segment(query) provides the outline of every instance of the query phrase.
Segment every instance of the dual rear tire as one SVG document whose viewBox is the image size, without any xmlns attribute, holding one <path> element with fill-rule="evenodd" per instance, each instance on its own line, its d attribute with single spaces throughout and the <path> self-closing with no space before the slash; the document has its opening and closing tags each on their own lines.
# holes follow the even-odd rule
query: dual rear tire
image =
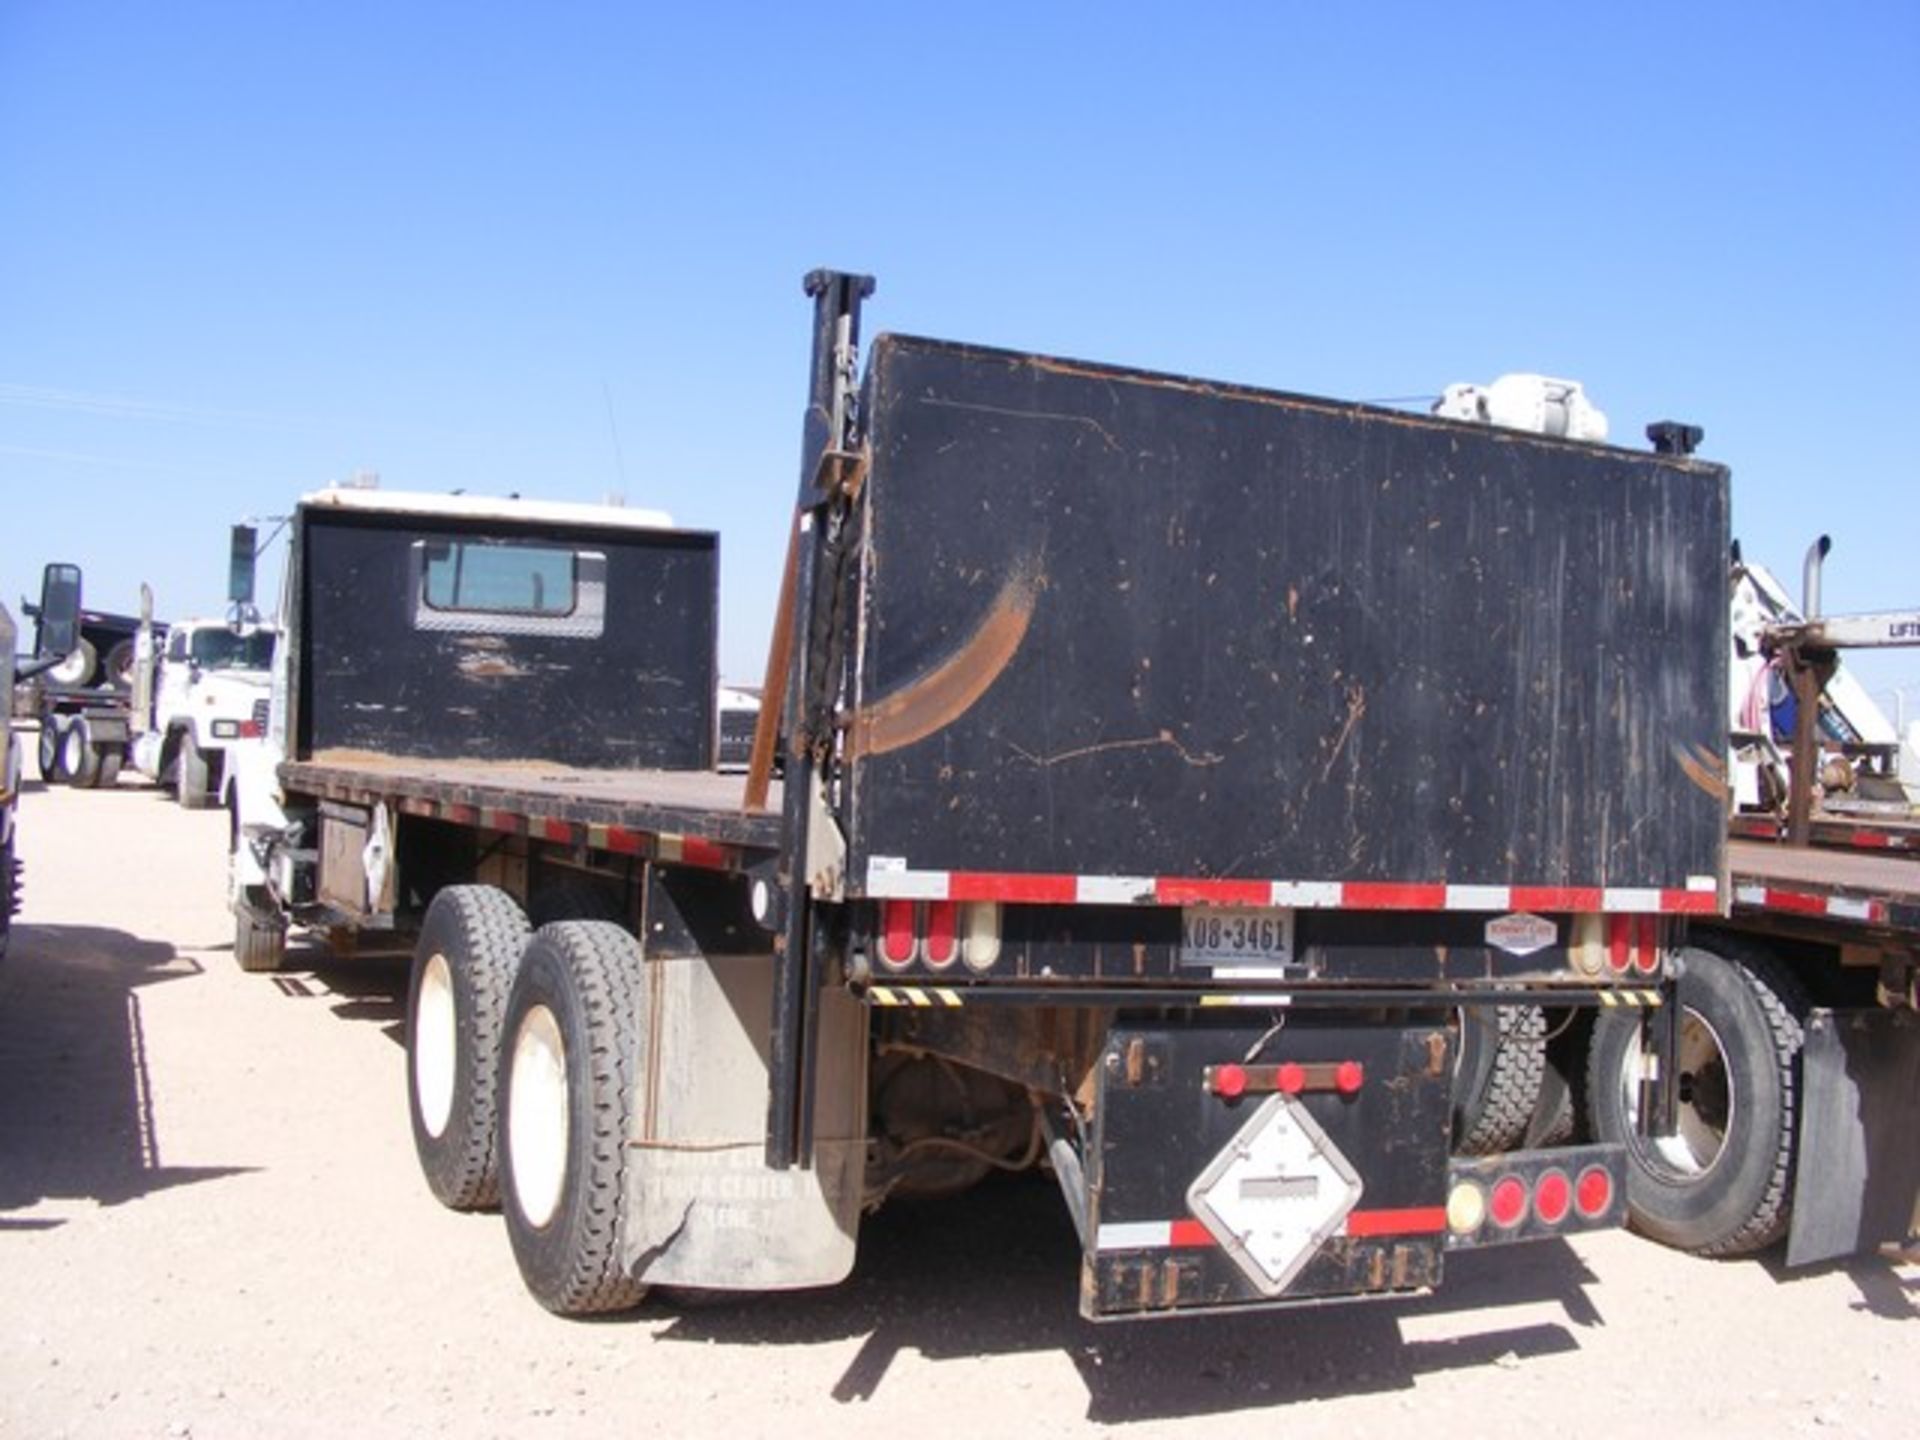
<svg viewBox="0 0 1920 1440">
<path fill-rule="evenodd" d="M 622 1253 L 627 1146 L 642 1034 L 641 956 L 634 936 L 608 921 L 563 920 L 533 931 L 519 905 L 505 892 L 489 886 L 452 886 L 435 896 L 422 928 L 409 989 L 409 1106 L 417 1154 L 431 1192 L 450 1209 L 471 1210 L 501 1206 L 523 1280 L 542 1305 L 558 1314 L 577 1315 L 631 1308 L 647 1288 L 626 1274 Z"/>
<path fill-rule="evenodd" d="M 1632 1228 L 1667 1245 L 1709 1257 L 1748 1254 L 1777 1242 L 1788 1230 L 1794 1177 L 1800 1057 L 1808 1001 L 1790 973 L 1769 956 L 1717 939 L 1718 951 L 1689 948 L 1677 992 L 1681 1009 L 1674 1059 L 1679 1083 L 1676 1124 L 1671 1135 L 1641 1134 L 1641 1081 L 1647 1066 L 1640 1022 L 1631 1012 L 1606 1011 L 1597 1016 L 1588 1057 L 1587 1094 L 1595 1138 L 1627 1147 L 1627 1197 Z"/>
<path fill-rule="evenodd" d="M 110 787 L 116 782 L 122 766 L 122 752 L 117 747 L 97 748 L 91 723 L 85 714 L 47 715 L 42 720 L 37 749 L 37 758 L 42 781 L 47 784 L 68 783 L 78 789 Z"/>
</svg>

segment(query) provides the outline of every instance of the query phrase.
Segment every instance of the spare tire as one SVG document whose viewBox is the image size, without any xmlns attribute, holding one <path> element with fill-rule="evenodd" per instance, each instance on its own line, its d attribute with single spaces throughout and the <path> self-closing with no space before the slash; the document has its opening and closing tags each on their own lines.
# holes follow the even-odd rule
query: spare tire
<svg viewBox="0 0 1920 1440">
<path fill-rule="evenodd" d="M 92 644 L 83 638 L 79 640 L 72 651 L 44 673 L 50 681 L 63 687 L 78 688 L 88 685 L 96 672 L 97 654 Z"/>
<path fill-rule="evenodd" d="M 136 641 L 129 637 L 120 641 L 111 647 L 104 660 L 104 679 L 116 689 L 131 689 L 136 656 Z"/>
</svg>

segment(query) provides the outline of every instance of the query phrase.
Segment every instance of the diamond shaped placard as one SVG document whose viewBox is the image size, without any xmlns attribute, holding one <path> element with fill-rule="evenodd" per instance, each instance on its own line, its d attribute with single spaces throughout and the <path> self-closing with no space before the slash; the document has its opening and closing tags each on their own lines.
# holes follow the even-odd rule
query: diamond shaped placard
<svg viewBox="0 0 1920 1440">
<path fill-rule="evenodd" d="M 1282 1093 L 1271 1096 L 1190 1185 L 1187 1197 L 1189 1207 L 1264 1296 L 1279 1295 L 1331 1236 L 1339 1232 L 1364 1190 L 1359 1176 L 1300 1101 Z"/>
</svg>

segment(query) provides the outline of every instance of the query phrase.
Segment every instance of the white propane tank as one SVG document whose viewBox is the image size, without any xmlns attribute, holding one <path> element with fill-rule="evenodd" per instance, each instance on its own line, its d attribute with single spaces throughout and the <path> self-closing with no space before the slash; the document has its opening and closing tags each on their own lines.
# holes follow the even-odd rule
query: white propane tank
<svg viewBox="0 0 1920 1440">
<path fill-rule="evenodd" d="M 1606 415 L 1589 402 L 1579 382 L 1526 373 L 1505 374 L 1486 386 L 1461 383 L 1448 386 L 1432 410 L 1435 415 L 1576 440 L 1603 442 L 1609 433 Z"/>
</svg>

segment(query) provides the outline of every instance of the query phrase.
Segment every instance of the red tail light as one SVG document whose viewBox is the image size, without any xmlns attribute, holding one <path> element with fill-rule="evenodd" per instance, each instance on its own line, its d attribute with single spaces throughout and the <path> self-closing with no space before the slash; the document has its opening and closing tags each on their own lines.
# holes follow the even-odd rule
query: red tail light
<svg viewBox="0 0 1920 1440">
<path fill-rule="evenodd" d="M 916 947 L 914 928 L 914 903 L 907 900 L 890 900 L 883 902 L 881 916 L 881 955 L 884 962 L 894 967 L 903 967 L 912 961 Z"/>
<path fill-rule="evenodd" d="M 1583 1170 L 1575 1184 L 1575 1204 L 1582 1218 L 1593 1219 L 1605 1214 L 1612 1207 L 1614 1191 L 1611 1175 L 1604 1167 L 1596 1165 Z"/>
<path fill-rule="evenodd" d="M 1635 966 L 1642 974 L 1652 975 L 1659 969 L 1660 959 L 1658 944 L 1658 918 L 1650 915 L 1640 917 L 1635 936 Z"/>
<path fill-rule="evenodd" d="M 1529 1196 L 1525 1182 L 1517 1176 L 1508 1175 L 1496 1182 L 1489 1198 L 1488 1213 L 1495 1224 L 1503 1228 L 1511 1228 L 1521 1223 L 1526 1217 Z"/>
<path fill-rule="evenodd" d="M 1248 1074 L 1243 1066 L 1231 1063 L 1213 1067 L 1211 1076 L 1212 1088 L 1216 1094 L 1229 1099 L 1236 1098 L 1245 1093 L 1248 1083 Z"/>
<path fill-rule="evenodd" d="M 1572 1186 L 1566 1174 L 1562 1170 L 1552 1169 L 1541 1174 L 1535 1186 L 1533 1201 L 1535 1213 L 1539 1220 L 1549 1225 L 1558 1225 L 1565 1219 L 1572 1203 Z"/>
<path fill-rule="evenodd" d="M 958 954 L 957 934 L 958 918 L 958 905 L 952 902 L 933 902 L 928 907 L 928 915 L 925 953 L 927 964 L 934 968 L 944 968 L 954 962 Z"/>
<path fill-rule="evenodd" d="M 1632 962 L 1631 950 L 1633 917 L 1624 915 L 1611 915 L 1608 921 L 1609 941 L 1608 946 L 1608 965 L 1614 972 L 1624 974 L 1630 969 Z"/>
</svg>

